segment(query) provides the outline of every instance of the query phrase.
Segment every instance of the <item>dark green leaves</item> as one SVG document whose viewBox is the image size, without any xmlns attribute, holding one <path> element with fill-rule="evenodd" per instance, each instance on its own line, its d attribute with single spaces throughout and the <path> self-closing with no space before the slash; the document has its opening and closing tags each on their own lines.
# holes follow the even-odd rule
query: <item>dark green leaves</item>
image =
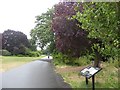
<svg viewBox="0 0 120 90">
<path fill-rule="evenodd" d="M 75 18 L 80 22 L 82 23 L 82 28 L 88 31 L 89 31 L 89 33 L 88 37 L 93 38 L 100 39 L 105 46 L 106 46 L 104 50 L 106 50 L 106 54 L 111 52 L 113 51 L 112 47 L 113 48 L 117 50 L 120 50 L 116 48 L 118 48 L 119 41 L 119 37 L 118 32 L 119 34 L 118 24 L 119 20 L 118 22 L 118 7 L 116 2 L 89 2 L 87 3 L 83 3 L 83 7 L 84 11 L 82 13 L 78 12 L 77 11 L 76 16 L 72 16 Z M 103 53 L 105 52 L 101 50 L 100 52 Z"/>
<path fill-rule="evenodd" d="M 43 50 L 47 45 L 52 43 L 54 41 L 54 37 L 53 33 L 51 29 L 51 23 L 53 15 L 53 9 L 54 8 L 50 9 L 45 13 L 42 13 L 42 15 L 36 16 L 36 22 L 35 20 L 36 25 L 34 29 L 32 30 L 31 31 L 31 35 L 33 42 L 34 42 Z"/>
</svg>

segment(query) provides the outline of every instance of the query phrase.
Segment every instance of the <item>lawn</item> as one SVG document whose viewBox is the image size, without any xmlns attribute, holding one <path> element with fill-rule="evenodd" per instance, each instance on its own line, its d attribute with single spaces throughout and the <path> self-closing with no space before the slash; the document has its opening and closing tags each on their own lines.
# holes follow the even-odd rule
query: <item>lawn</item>
<svg viewBox="0 0 120 90">
<path fill-rule="evenodd" d="M 86 87 L 85 78 L 79 73 L 81 69 L 89 65 L 84 65 L 86 66 L 56 66 L 56 72 L 62 76 L 64 78 L 65 82 L 69 83 L 72 87 L 72 88 L 92 88 L 92 79 L 89 79 L 89 83 L 87 87 Z M 116 67 L 112 64 L 114 63 L 102 62 L 101 66 L 102 68 L 102 69 L 95 77 L 95 87 L 98 88 L 118 88 L 118 67 Z"/>
<path fill-rule="evenodd" d="M 35 57 L 23 57 L 9 56 L 0 56 L 0 72 L 4 72 L 11 69 L 12 68 L 14 68 L 29 62 L 40 59 L 41 58 L 45 56 Z"/>
</svg>

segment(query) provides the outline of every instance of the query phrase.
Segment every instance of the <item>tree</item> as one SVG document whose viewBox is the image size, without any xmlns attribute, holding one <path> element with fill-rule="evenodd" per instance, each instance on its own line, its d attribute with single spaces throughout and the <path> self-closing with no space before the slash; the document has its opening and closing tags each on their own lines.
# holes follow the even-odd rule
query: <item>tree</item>
<svg viewBox="0 0 120 90">
<path fill-rule="evenodd" d="M 82 28 L 89 32 L 88 36 L 89 38 L 98 39 L 102 42 L 102 46 L 101 48 L 101 44 L 98 43 L 93 46 L 96 56 L 95 66 L 98 66 L 97 62 L 98 63 L 100 59 L 100 55 L 108 55 L 112 57 L 118 57 L 119 53 L 118 52 L 120 51 L 119 47 L 120 49 L 119 43 L 120 45 L 119 39 L 120 41 L 120 36 L 119 38 L 120 32 L 118 27 L 119 21 L 120 19 L 118 18 L 119 10 L 118 8 L 120 5 L 117 5 L 120 3 L 112 2 L 91 2 L 87 3 L 83 3 L 83 9 L 84 9 L 82 13 L 78 11 L 75 16 L 72 16 L 80 22 L 82 23 Z"/>
<path fill-rule="evenodd" d="M 81 23 L 76 20 L 78 19 L 71 19 L 73 20 L 69 19 L 74 15 L 76 14 L 75 8 L 77 4 L 78 3 L 72 2 L 63 2 L 61 3 L 60 3 L 56 5 L 55 6 L 54 16 L 53 18 L 52 25 L 52 29 L 55 34 L 55 38 L 56 46 L 57 49 L 64 54 L 65 54 L 71 57 L 78 57 L 85 53 L 86 52 L 91 50 L 92 40 L 91 41 L 88 37 L 87 39 L 88 32 L 81 28 L 78 27 L 81 26 Z M 82 12 L 82 8 L 80 5 L 79 11 Z"/>
<path fill-rule="evenodd" d="M 0 33 L 0 50 L 2 50 L 2 33 Z"/>
<path fill-rule="evenodd" d="M 2 55 L 2 33 L 0 33 L 0 55 Z"/>
<path fill-rule="evenodd" d="M 32 39 L 34 38 L 30 39 L 29 38 L 30 46 L 30 50 L 33 51 L 37 51 L 37 46 L 35 42 L 36 41 Z"/>
<path fill-rule="evenodd" d="M 25 52 L 25 47 L 29 48 L 30 46 L 30 44 L 28 40 L 26 35 L 25 34 L 21 32 L 8 29 L 9 30 L 4 31 L 2 34 L 2 48 L 7 50 L 13 54 L 24 54 Z"/>
<path fill-rule="evenodd" d="M 51 23 L 53 15 L 53 10 L 55 9 L 51 8 L 53 9 L 49 9 L 46 13 L 42 13 L 42 15 L 36 16 L 36 24 L 35 28 L 31 30 L 31 32 L 32 42 L 38 45 L 41 49 L 42 51 L 45 47 L 49 46 L 47 47 L 52 47 L 50 46 L 54 45 L 54 35 L 52 31 L 51 30 Z"/>
</svg>

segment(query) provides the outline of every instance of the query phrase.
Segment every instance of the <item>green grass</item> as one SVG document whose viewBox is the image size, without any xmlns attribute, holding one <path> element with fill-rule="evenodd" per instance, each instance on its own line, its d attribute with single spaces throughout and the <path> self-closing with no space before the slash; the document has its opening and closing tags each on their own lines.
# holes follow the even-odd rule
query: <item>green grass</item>
<svg viewBox="0 0 120 90">
<path fill-rule="evenodd" d="M 28 62 L 39 59 L 45 56 L 35 57 L 22 57 L 10 56 L 2 56 L 2 62 L 3 64 L 15 62 Z"/>
<path fill-rule="evenodd" d="M 4 71 L 2 72 L 9 70 L 9 69 L 17 67 L 24 64 L 32 61 L 41 59 L 41 58 L 45 56 L 35 57 L 23 57 L 9 56 L 0 56 L 0 71 Z"/>
<path fill-rule="evenodd" d="M 118 86 L 118 68 L 117 68 L 113 65 L 110 64 L 112 63 L 102 63 L 102 68 L 103 68 L 99 73 L 95 75 L 95 87 L 98 88 L 118 88 L 119 84 Z M 59 74 L 61 74 L 65 81 L 65 82 L 69 83 L 72 87 L 72 88 L 92 88 L 92 78 L 89 79 L 89 83 L 87 87 L 86 87 L 85 78 L 86 77 L 80 76 L 78 71 L 72 71 L 70 72 L 59 72 Z M 59 68 L 58 66 L 57 68 Z"/>
</svg>

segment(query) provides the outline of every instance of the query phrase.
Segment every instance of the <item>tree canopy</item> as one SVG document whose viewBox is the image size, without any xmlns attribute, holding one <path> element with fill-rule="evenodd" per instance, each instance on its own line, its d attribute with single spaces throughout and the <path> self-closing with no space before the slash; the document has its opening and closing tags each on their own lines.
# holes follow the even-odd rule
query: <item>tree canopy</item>
<svg viewBox="0 0 120 90">
<path fill-rule="evenodd" d="M 30 44 L 28 40 L 26 35 L 25 34 L 21 32 L 8 29 L 9 30 L 4 31 L 2 34 L 2 48 L 7 50 L 13 54 L 25 54 L 25 48 L 29 48 L 30 46 Z"/>
<path fill-rule="evenodd" d="M 32 38 L 32 42 L 38 45 L 41 49 L 42 51 L 45 47 L 50 46 L 52 46 L 54 43 L 54 35 L 52 31 L 51 30 L 51 23 L 53 15 L 53 10 L 55 9 L 51 8 L 53 9 L 47 9 L 49 10 L 45 13 L 41 13 L 43 14 L 36 16 L 36 23 L 35 21 L 36 25 L 35 28 L 31 30 L 31 34 L 30 34 Z"/>
<path fill-rule="evenodd" d="M 92 38 L 96 38 L 102 41 L 102 44 L 105 46 L 101 48 L 99 44 L 95 44 L 94 47 L 95 48 L 102 54 L 104 54 L 114 56 L 118 56 L 118 50 L 120 42 L 119 41 L 120 39 L 119 34 L 120 36 L 120 31 L 118 27 L 118 11 L 119 13 L 118 6 L 120 5 L 116 5 L 119 3 L 113 2 L 90 2 L 88 3 L 83 3 L 82 6 L 83 4 L 83 9 L 84 9 L 82 13 L 78 11 L 76 15 L 74 16 L 72 16 L 78 20 L 78 21 L 82 23 L 82 28 L 88 31 L 89 33 L 88 37 Z"/>
<path fill-rule="evenodd" d="M 52 29 L 55 34 L 55 36 L 56 48 L 61 52 L 70 56 L 74 57 L 78 57 L 84 53 L 82 52 L 85 52 L 91 49 L 91 43 L 92 45 L 91 39 L 90 41 L 88 37 L 87 39 L 88 32 L 85 30 L 81 28 L 78 27 L 82 25 L 81 24 L 77 19 L 71 19 L 73 20 L 69 19 L 74 15 L 76 14 L 75 8 L 77 4 L 78 3 L 72 2 L 62 2 L 60 3 L 55 5 L 54 17 L 53 18 L 52 25 Z M 79 5 L 80 8 L 79 9 L 80 13 L 82 11 L 82 7 Z"/>
</svg>

